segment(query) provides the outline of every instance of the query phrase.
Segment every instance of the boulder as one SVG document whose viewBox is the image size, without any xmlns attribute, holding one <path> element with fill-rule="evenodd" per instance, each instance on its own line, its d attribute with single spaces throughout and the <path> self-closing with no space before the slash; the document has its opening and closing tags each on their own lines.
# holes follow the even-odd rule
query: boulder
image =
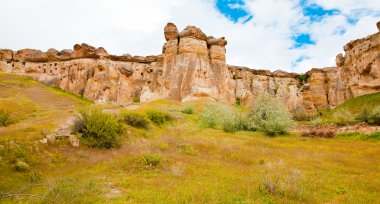
<svg viewBox="0 0 380 204">
<path fill-rule="evenodd" d="M 102 47 L 99 47 L 96 51 L 96 56 L 101 57 L 108 57 L 109 55 L 107 51 Z"/>
<path fill-rule="evenodd" d="M 212 37 L 214 36 L 209 36 L 207 39 L 207 45 L 216 45 L 221 46 L 223 47 L 227 45 L 227 42 L 224 37 L 218 38 Z"/>
<path fill-rule="evenodd" d="M 79 139 L 77 139 L 75 135 L 70 135 L 69 138 L 69 142 L 71 146 L 75 147 L 79 147 L 79 142 L 80 144 Z"/>
<path fill-rule="evenodd" d="M 56 61 L 60 60 L 59 53 L 59 51 L 53 48 L 50 48 L 46 53 L 49 61 Z"/>
<path fill-rule="evenodd" d="M 166 41 L 177 39 L 179 35 L 178 30 L 175 24 L 169 22 L 169 24 L 168 22 L 164 29 L 164 34 Z"/>
<path fill-rule="evenodd" d="M 377 27 L 380 33 L 380 21 L 378 22 L 377 23 Z"/>
<path fill-rule="evenodd" d="M 56 135 L 54 134 L 48 134 L 44 137 L 46 138 L 48 144 L 54 144 L 56 141 Z"/>
<path fill-rule="evenodd" d="M 81 44 L 75 44 L 74 47 L 74 51 L 72 55 L 73 58 L 96 58 L 97 56 L 96 54 L 97 50 L 96 48 L 87 44 L 83 43 Z"/>
<path fill-rule="evenodd" d="M 179 34 L 180 38 L 192 38 L 204 41 L 207 41 L 207 37 L 206 34 L 204 34 L 202 30 L 194 26 L 188 26 Z"/>
<path fill-rule="evenodd" d="M 13 51 L 8 49 L 0 49 L 0 61 L 11 61 L 13 58 Z"/>
<path fill-rule="evenodd" d="M 339 53 L 341 54 L 338 54 L 336 57 L 336 65 L 339 67 L 343 66 L 345 61 L 345 59 L 343 55 L 343 54 Z"/>
<path fill-rule="evenodd" d="M 14 60 L 16 61 L 29 62 L 47 62 L 48 60 L 48 55 L 45 53 L 39 50 L 31 49 L 24 49 L 17 51 L 14 56 Z"/>
</svg>

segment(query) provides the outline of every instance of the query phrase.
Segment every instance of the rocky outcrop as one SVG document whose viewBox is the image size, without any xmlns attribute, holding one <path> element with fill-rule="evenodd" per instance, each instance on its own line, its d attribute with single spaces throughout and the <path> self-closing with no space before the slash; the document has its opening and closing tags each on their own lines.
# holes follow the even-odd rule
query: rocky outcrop
<svg viewBox="0 0 380 204">
<path fill-rule="evenodd" d="M 187 101 L 205 98 L 222 102 L 248 104 L 260 93 L 270 93 L 283 102 L 290 109 L 302 108 L 309 112 L 332 108 L 350 98 L 369 93 L 380 92 L 380 32 L 365 38 L 353 41 L 344 46 L 345 54 L 339 54 L 336 58 L 337 68 L 333 67 L 318 69 L 314 68 L 304 74 L 289 73 L 279 70 L 272 72 L 268 70 L 256 70 L 243 67 L 226 65 L 226 48 L 227 42 L 224 37 L 218 38 L 208 36 L 195 26 L 188 26 L 181 33 L 173 23 L 168 23 L 163 30 L 166 41 L 163 47 L 162 54 L 149 56 L 111 55 L 102 47 L 97 48 L 83 43 L 74 45 L 73 49 L 59 51 L 51 48 L 46 52 L 30 49 L 25 49 L 14 52 L 12 50 L 0 49 L 0 71 L 4 72 L 25 74 L 36 78 L 41 81 L 94 101 L 98 103 L 113 103 L 122 104 L 131 103 L 134 98 L 138 98 L 143 102 L 166 98 L 181 101 Z"/>
<path fill-rule="evenodd" d="M 165 39 L 167 39 L 163 49 L 163 71 L 161 92 L 164 97 L 182 101 L 194 100 L 202 97 L 206 97 L 221 101 L 234 103 L 235 99 L 231 88 L 228 70 L 225 59 L 225 46 L 227 42 L 224 38 L 216 39 L 212 37 L 207 37 L 199 28 L 192 26 L 186 27 L 184 31 L 178 33 L 177 29 L 173 24 L 169 23 L 165 28 Z M 178 38 L 173 37 L 178 35 Z"/>
<path fill-rule="evenodd" d="M 380 92 L 380 31 L 376 33 L 365 38 L 352 41 L 345 45 L 344 48 L 345 54 L 339 54 L 337 57 L 338 77 L 345 86 L 344 94 L 344 98 L 346 99 L 372 93 Z M 379 29 L 380 22 L 378 22 L 377 26 Z"/>
</svg>

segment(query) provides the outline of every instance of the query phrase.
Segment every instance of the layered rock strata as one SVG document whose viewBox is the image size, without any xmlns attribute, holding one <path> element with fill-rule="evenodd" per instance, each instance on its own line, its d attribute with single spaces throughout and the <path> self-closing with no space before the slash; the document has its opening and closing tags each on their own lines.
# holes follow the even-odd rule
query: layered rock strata
<svg viewBox="0 0 380 204">
<path fill-rule="evenodd" d="M 335 107 L 350 98 L 369 93 L 380 92 L 380 32 L 364 38 L 350 42 L 344 48 L 345 54 L 339 54 L 336 58 L 337 67 L 318 69 L 314 68 L 304 74 L 289 73 L 280 70 L 273 72 L 266 70 L 256 70 L 243 67 L 226 65 L 226 49 L 227 41 L 223 38 L 208 36 L 197 27 L 188 26 L 181 33 L 173 23 L 168 23 L 164 29 L 164 34 L 166 41 L 161 55 L 143 56 L 132 56 L 128 54 L 120 56 L 111 55 L 103 48 L 96 48 L 86 44 L 76 44 L 72 50 L 58 51 L 54 49 L 50 49 L 46 52 L 30 49 L 15 51 L 0 48 L 0 72 L 17 73 L 31 76 L 41 81 L 94 101 L 98 103 L 108 103 L 127 104 L 138 98 L 143 102 L 166 98 L 181 101 L 188 101 L 204 98 L 229 103 L 249 104 L 259 93 L 270 93 L 285 103 L 289 109 L 301 108 L 311 112 Z"/>
</svg>

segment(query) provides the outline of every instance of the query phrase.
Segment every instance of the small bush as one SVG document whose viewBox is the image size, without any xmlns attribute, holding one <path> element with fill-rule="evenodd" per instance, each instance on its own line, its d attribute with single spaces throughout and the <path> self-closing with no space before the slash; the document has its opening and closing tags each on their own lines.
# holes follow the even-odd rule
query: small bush
<svg viewBox="0 0 380 204">
<path fill-rule="evenodd" d="M 0 127 L 3 127 L 1 126 L 5 127 L 13 123 L 10 117 L 9 111 L 8 113 L 6 110 L 0 108 Z"/>
<path fill-rule="evenodd" d="M 145 154 L 147 155 L 143 155 L 142 160 L 143 165 L 147 166 L 148 167 L 154 167 L 159 165 L 160 163 L 160 156 L 155 154 Z"/>
<path fill-rule="evenodd" d="M 165 123 L 173 120 L 173 118 L 167 113 L 161 111 L 154 110 L 146 112 L 147 118 L 152 122 L 157 125 L 161 125 L 165 124 Z"/>
<path fill-rule="evenodd" d="M 297 121 L 310 121 L 315 118 L 316 118 L 316 116 L 307 112 L 302 106 L 299 106 L 291 111 L 293 116 L 293 119 Z"/>
<path fill-rule="evenodd" d="M 378 106 L 371 111 L 365 108 L 361 110 L 361 112 L 355 119 L 360 122 L 365 122 L 369 124 L 378 125 L 380 125 L 380 106 Z"/>
<path fill-rule="evenodd" d="M 241 98 L 240 97 L 236 97 L 236 104 L 235 102 L 236 106 L 240 106 L 241 104 Z"/>
<path fill-rule="evenodd" d="M 40 182 L 43 178 L 43 174 L 39 172 L 30 172 L 28 175 L 28 180 L 33 183 Z"/>
<path fill-rule="evenodd" d="M 289 131 L 289 129 L 293 127 L 294 123 L 291 115 L 289 111 L 276 99 L 272 96 L 268 94 L 259 95 L 251 107 L 251 111 L 249 116 L 252 120 L 257 128 L 262 131 L 269 135 L 273 136 L 278 134 L 282 135 Z"/>
<path fill-rule="evenodd" d="M 121 146 L 123 130 L 119 120 L 117 117 L 111 114 L 102 112 L 100 110 L 92 109 L 81 109 L 80 112 L 81 117 L 77 119 L 80 121 L 76 123 L 76 127 L 78 132 L 82 133 L 82 137 L 85 143 L 89 145 L 90 147 L 103 148 L 107 149 Z"/>
<path fill-rule="evenodd" d="M 333 122 L 338 124 L 341 125 L 351 124 L 355 122 L 355 118 L 351 113 L 350 111 L 343 109 L 333 112 L 332 119 Z"/>
<path fill-rule="evenodd" d="M 196 151 L 193 147 L 192 145 L 188 144 L 182 144 L 177 147 L 181 150 L 181 151 L 187 155 L 195 155 Z"/>
<path fill-rule="evenodd" d="M 215 103 L 208 104 L 200 118 L 200 122 L 203 127 L 221 129 L 227 132 L 235 132 L 239 130 L 255 130 L 245 114 L 237 108 L 225 104 Z"/>
<path fill-rule="evenodd" d="M 21 161 L 17 161 L 15 165 L 16 170 L 21 172 L 24 171 L 28 170 L 29 169 L 29 165 L 25 162 Z"/>
<path fill-rule="evenodd" d="M 149 127 L 149 121 L 144 115 L 134 112 L 122 112 L 121 117 L 123 122 L 129 125 L 137 128 L 141 128 L 148 129 Z"/>
<path fill-rule="evenodd" d="M 140 103 L 140 97 L 133 97 L 132 101 L 133 99 L 133 103 Z"/>
<path fill-rule="evenodd" d="M 188 108 L 184 108 L 181 112 L 185 114 L 193 114 L 194 112 L 193 108 L 191 107 L 186 107 Z"/>
</svg>

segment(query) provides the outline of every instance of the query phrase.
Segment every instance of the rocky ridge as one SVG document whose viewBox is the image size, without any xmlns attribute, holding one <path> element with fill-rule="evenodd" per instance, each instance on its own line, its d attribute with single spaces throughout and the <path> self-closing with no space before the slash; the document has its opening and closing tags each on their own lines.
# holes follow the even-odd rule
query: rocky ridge
<svg viewBox="0 0 380 204">
<path fill-rule="evenodd" d="M 187 101 L 205 98 L 222 102 L 248 104 L 260 93 L 270 93 L 285 103 L 289 109 L 301 108 L 311 112 L 335 107 L 350 98 L 369 93 L 380 92 L 380 32 L 376 33 L 365 38 L 352 41 L 344 46 L 345 54 L 339 54 L 336 58 L 337 67 L 318 69 L 314 68 L 304 74 L 289 73 L 279 70 L 272 72 L 268 70 L 256 70 L 245 67 L 226 65 L 226 39 L 208 36 L 200 29 L 194 26 L 187 26 L 181 33 L 173 23 L 168 23 L 163 30 L 166 41 L 161 55 L 144 56 L 132 56 L 128 54 L 119 56 L 111 55 L 102 47 L 96 48 L 86 44 L 75 44 L 72 50 L 66 50 L 58 51 L 54 49 L 50 49 L 46 52 L 30 49 L 15 51 L 0 48 L 0 72 L 25 74 L 33 77 L 38 80 L 55 86 L 99 103 L 106 103 L 129 104 L 136 98 L 143 102 L 166 98 L 182 101 Z"/>
</svg>

